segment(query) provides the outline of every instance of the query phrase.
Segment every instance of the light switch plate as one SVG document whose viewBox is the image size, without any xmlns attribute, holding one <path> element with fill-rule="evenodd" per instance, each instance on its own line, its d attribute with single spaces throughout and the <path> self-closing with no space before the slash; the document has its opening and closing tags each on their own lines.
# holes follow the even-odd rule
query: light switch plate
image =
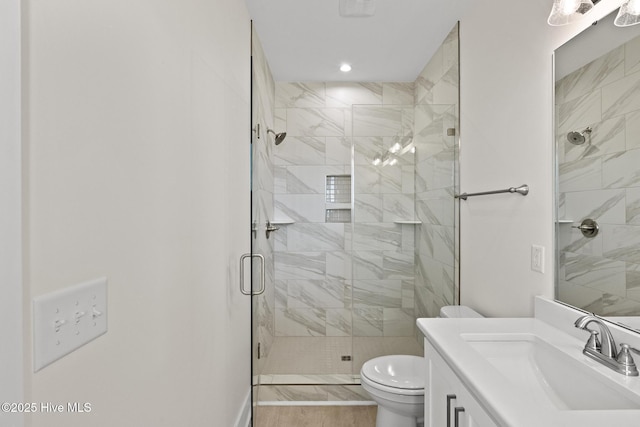
<svg viewBox="0 0 640 427">
<path fill-rule="evenodd" d="M 33 299 L 34 359 L 34 373 L 48 365 L 107 332 L 107 278 L 99 278 L 37 297 Z"/>
</svg>

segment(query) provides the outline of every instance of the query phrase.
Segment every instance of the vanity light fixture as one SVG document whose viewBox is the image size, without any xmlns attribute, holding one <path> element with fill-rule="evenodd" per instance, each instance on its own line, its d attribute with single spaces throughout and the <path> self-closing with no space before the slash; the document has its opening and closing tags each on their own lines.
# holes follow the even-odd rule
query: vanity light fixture
<svg viewBox="0 0 640 427">
<path fill-rule="evenodd" d="M 554 0 L 551 12 L 548 19 L 548 24 L 552 26 L 560 26 L 570 24 L 583 15 L 590 11 L 600 0 Z"/>
<path fill-rule="evenodd" d="M 639 24 L 640 22 L 640 0 L 627 0 L 620 8 L 617 16 L 613 24 L 619 27 L 624 27 Z"/>
<path fill-rule="evenodd" d="M 352 67 L 348 64 L 347 63 L 343 63 L 340 67 L 340 71 L 345 72 L 345 73 L 351 71 Z"/>
<path fill-rule="evenodd" d="M 554 0 L 551 12 L 548 19 L 548 24 L 552 26 L 560 26 L 569 24 L 573 22 L 590 11 L 601 0 Z M 619 27 L 623 27 L 640 24 L 640 0 L 626 0 L 620 7 L 616 18 L 614 24 Z"/>
</svg>

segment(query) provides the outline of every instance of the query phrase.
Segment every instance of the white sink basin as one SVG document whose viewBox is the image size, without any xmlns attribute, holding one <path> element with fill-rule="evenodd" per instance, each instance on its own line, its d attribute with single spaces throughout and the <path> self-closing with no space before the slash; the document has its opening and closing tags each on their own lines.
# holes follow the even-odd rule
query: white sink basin
<svg viewBox="0 0 640 427">
<path fill-rule="evenodd" d="M 467 333 L 460 336 L 475 351 L 492 365 L 511 383 L 538 405 L 563 410 L 613 410 L 640 409 L 640 398 L 625 391 L 619 385 L 585 365 L 571 358 L 534 334 L 501 334 Z"/>
<path fill-rule="evenodd" d="M 499 426 L 528 427 L 600 427 L 605 426 L 640 427 L 640 377 L 626 377 L 582 354 L 588 334 L 575 328 L 574 322 L 582 313 L 552 302 L 541 302 L 535 307 L 541 318 L 418 319 L 417 323 L 431 349 L 441 356 L 471 396 Z M 640 349 L 640 336 L 617 328 L 613 332 L 617 342 L 626 342 Z M 640 361 L 640 356 L 636 356 L 636 362 Z"/>
</svg>

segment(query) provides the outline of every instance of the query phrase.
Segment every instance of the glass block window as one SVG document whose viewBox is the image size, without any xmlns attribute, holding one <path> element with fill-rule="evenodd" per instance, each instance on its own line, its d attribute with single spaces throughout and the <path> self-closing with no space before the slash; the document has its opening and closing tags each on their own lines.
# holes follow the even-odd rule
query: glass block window
<svg viewBox="0 0 640 427">
<path fill-rule="evenodd" d="M 325 222 L 330 223 L 349 223 L 351 220 L 351 209 L 326 209 L 326 215 Z"/>
<path fill-rule="evenodd" d="M 351 175 L 326 175 L 326 203 L 351 203 Z"/>
</svg>

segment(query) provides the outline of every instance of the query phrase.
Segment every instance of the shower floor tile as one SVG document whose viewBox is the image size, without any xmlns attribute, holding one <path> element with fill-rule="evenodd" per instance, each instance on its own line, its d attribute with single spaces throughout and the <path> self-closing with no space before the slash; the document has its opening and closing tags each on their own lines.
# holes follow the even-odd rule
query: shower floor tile
<svg viewBox="0 0 640 427">
<path fill-rule="evenodd" d="M 263 370 L 262 375 L 304 375 L 308 376 L 319 375 L 355 375 L 359 374 L 362 364 L 369 359 L 380 356 L 394 354 L 407 354 L 423 356 L 423 346 L 412 337 L 276 337 L 274 341 Z M 341 356 L 351 356 L 352 361 L 343 361 Z M 273 380 L 282 385 L 282 379 Z"/>
<path fill-rule="evenodd" d="M 352 374 L 352 363 L 348 361 L 342 361 L 340 357 L 351 354 L 351 338 L 345 337 L 276 337 L 274 341 L 262 374 L 294 374 L 298 375 L 331 374 Z"/>
</svg>

